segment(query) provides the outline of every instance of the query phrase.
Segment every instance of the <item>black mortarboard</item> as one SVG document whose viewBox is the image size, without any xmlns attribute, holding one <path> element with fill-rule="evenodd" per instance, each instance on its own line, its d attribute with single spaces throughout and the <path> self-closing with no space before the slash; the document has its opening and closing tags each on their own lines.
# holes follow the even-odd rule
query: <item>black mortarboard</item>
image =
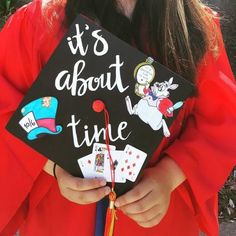
<svg viewBox="0 0 236 236">
<path fill-rule="evenodd" d="M 164 137 L 171 136 L 169 128 L 186 99 L 192 92 L 193 86 L 187 81 L 160 64 L 93 23 L 84 17 L 78 16 L 44 68 L 14 114 L 7 126 L 8 130 L 34 149 L 52 160 L 75 176 L 82 176 L 81 170 L 78 164 L 78 159 L 91 153 L 94 143 L 105 143 L 105 134 L 104 115 L 94 111 L 101 108 L 96 100 L 102 101 L 109 113 L 110 123 L 109 128 L 110 144 L 116 146 L 116 150 L 124 150 L 127 144 L 132 146 L 147 154 L 144 166 Z M 133 181 L 128 181 L 116 185 L 116 192 L 120 194 L 125 192 L 132 187 Z"/>
</svg>

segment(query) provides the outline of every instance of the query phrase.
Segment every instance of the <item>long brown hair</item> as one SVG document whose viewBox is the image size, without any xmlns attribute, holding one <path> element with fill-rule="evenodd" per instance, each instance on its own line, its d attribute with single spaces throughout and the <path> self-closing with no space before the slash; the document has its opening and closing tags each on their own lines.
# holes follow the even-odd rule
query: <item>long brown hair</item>
<svg viewBox="0 0 236 236">
<path fill-rule="evenodd" d="M 67 0 L 65 9 L 66 21 L 67 26 L 70 25 L 78 13 L 82 13 L 96 20 L 100 25 L 127 42 L 135 45 L 138 49 L 151 56 L 174 71 L 180 74 L 188 80 L 193 81 L 196 75 L 196 69 L 199 62 L 202 58 L 207 50 L 217 51 L 217 38 L 214 27 L 214 14 L 200 0 L 137 0 L 135 8 L 131 20 L 124 16 L 119 9 L 115 0 Z"/>
</svg>

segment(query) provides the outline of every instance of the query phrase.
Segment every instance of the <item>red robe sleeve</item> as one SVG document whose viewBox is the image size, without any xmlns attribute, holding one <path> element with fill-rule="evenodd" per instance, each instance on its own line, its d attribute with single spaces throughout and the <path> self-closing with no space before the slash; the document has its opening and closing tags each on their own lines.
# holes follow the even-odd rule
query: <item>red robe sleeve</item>
<svg viewBox="0 0 236 236">
<path fill-rule="evenodd" d="M 48 187 L 41 182 L 41 190 L 38 192 L 33 188 L 40 179 L 49 183 L 47 179 L 52 178 L 43 173 L 42 169 L 46 161 L 45 158 L 16 138 L 5 129 L 6 124 L 36 77 L 41 67 L 41 63 L 37 54 L 37 49 L 40 36 L 38 29 L 38 23 L 40 19 L 41 6 L 39 1 L 31 2 L 28 7 L 24 7 L 17 11 L 8 21 L 0 33 L 0 186 L 1 190 L 0 199 L 0 235 L 13 235 L 13 233 L 19 226 L 30 211 L 31 207 L 35 206 L 37 201 L 42 197 Z M 37 195 L 33 202 L 29 196 L 36 193 Z"/>
<path fill-rule="evenodd" d="M 199 67 L 197 79 L 197 94 L 195 98 L 191 98 L 187 103 L 193 103 L 192 110 L 186 119 L 184 130 L 178 138 L 169 146 L 165 152 L 176 161 L 186 175 L 192 202 L 194 206 L 196 214 L 211 211 L 214 207 L 207 201 L 214 197 L 223 185 L 236 162 L 236 86 L 224 47 L 223 41 L 220 34 L 221 39 L 218 58 L 214 57 L 212 53 L 208 52 Z M 208 216 L 215 214 L 212 211 Z M 217 221 L 217 211 L 215 217 Z M 208 235 L 218 235 L 216 233 Z"/>
</svg>

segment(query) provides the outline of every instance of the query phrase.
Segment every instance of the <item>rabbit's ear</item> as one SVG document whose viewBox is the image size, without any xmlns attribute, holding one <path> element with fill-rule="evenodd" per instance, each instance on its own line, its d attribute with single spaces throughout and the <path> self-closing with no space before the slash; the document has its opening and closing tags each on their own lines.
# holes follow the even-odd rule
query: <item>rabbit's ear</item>
<svg viewBox="0 0 236 236">
<path fill-rule="evenodd" d="M 172 84 L 169 88 L 169 89 L 174 90 L 180 85 L 176 84 Z"/>
<path fill-rule="evenodd" d="M 173 81 L 173 77 L 171 77 L 168 82 L 169 87 L 170 87 Z"/>
</svg>

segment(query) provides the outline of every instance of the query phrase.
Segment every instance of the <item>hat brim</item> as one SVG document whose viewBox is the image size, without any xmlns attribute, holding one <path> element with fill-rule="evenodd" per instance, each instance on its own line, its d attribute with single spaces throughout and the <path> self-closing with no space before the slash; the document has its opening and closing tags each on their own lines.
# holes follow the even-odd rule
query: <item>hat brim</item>
<svg viewBox="0 0 236 236">
<path fill-rule="evenodd" d="M 60 133 L 62 130 L 62 126 L 58 125 L 56 127 L 56 132 L 54 132 L 52 131 L 47 128 L 43 127 L 38 127 L 32 130 L 28 133 L 27 138 L 30 140 L 34 140 L 38 138 L 42 135 L 48 134 L 52 135 L 56 135 Z"/>
</svg>

